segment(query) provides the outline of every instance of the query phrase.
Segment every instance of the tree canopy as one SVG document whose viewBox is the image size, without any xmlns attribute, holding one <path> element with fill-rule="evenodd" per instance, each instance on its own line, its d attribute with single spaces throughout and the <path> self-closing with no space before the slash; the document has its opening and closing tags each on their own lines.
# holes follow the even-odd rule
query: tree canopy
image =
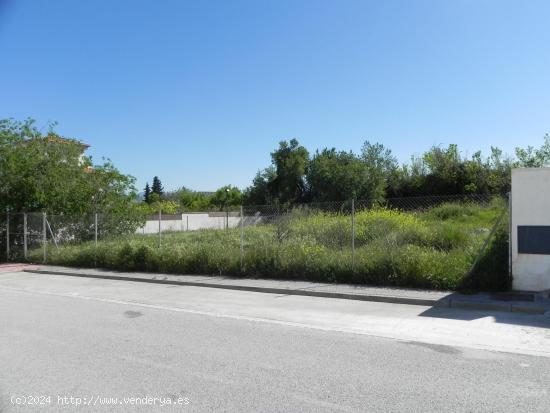
<svg viewBox="0 0 550 413">
<path fill-rule="evenodd" d="M 160 210 L 168 213 L 178 211 L 223 210 L 243 204 L 274 204 L 287 205 L 302 202 L 320 202 L 348 200 L 352 198 L 378 200 L 390 197 L 467 194 L 504 194 L 510 191 L 511 169 L 515 167 L 537 167 L 550 166 L 550 136 L 546 134 L 541 148 L 528 147 L 515 149 L 515 158 L 504 155 L 501 149 L 493 146 L 489 155 L 485 156 L 479 151 L 468 157 L 464 157 L 455 143 L 446 147 L 434 146 L 420 156 L 413 156 L 407 164 L 399 165 L 391 150 L 378 143 L 365 142 L 359 153 L 340 151 L 335 148 L 317 150 L 313 155 L 295 139 L 281 142 L 271 154 L 271 164 L 256 174 L 250 187 L 243 191 L 231 185 L 224 186 L 212 193 L 197 192 L 184 187 L 178 190 L 165 193 L 160 178 L 155 175 L 150 188 L 148 182 L 145 188 L 145 203 L 137 209 L 153 213 Z M 41 133 L 30 119 L 21 122 L 6 118 L 0 122 L 0 210 L 23 211 L 42 211 L 59 214 L 79 214 L 97 211 L 123 213 L 136 208 L 135 178 L 122 173 L 108 160 L 96 165 L 84 152 L 85 146 L 77 140 L 57 135 L 52 124 L 46 133 Z"/>
<path fill-rule="evenodd" d="M 161 198 L 164 193 L 164 189 L 162 185 L 161 181 L 158 176 L 154 176 L 153 179 L 151 188 L 151 192 L 152 194 L 156 194 L 159 199 Z"/>
<path fill-rule="evenodd" d="M 23 211 L 42 211 L 50 213 L 79 214 L 96 211 L 111 212 L 125 211 L 133 202 L 136 196 L 133 177 L 123 174 L 108 160 L 100 164 L 93 164 L 91 158 L 83 154 L 84 146 L 76 140 L 62 137 L 55 133 L 52 126 L 46 134 L 42 134 L 35 126 L 31 119 L 22 122 L 6 119 L 0 121 L 0 197 L 0 210 Z"/>
<path fill-rule="evenodd" d="M 272 164 L 256 174 L 250 187 L 245 191 L 244 200 L 250 204 L 286 204 L 304 201 L 322 202 L 347 200 L 352 198 L 378 200 L 390 197 L 469 194 L 505 194 L 510 191 L 511 179 L 511 169 L 515 167 L 535 167 L 550 166 L 550 136 L 546 134 L 541 148 L 515 148 L 516 159 L 504 155 L 501 149 L 492 146 L 490 156 L 485 156 L 478 150 L 470 158 L 462 155 L 457 145 L 453 143 L 447 147 L 434 146 L 420 156 L 413 156 L 408 164 L 399 165 L 391 151 L 379 143 L 365 142 L 359 154 L 326 148 L 316 151 L 310 158 L 307 150 L 294 139 L 288 142 L 282 141 L 272 155 Z"/>
<path fill-rule="evenodd" d="M 270 192 L 273 194 L 273 198 L 282 203 L 291 203 L 305 200 L 307 192 L 305 177 L 309 159 L 309 154 L 305 147 L 301 146 L 295 138 L 288 141 L 280 141 L 278 149 L 271 153 L 272 162 L 275 172 L 268 184 Z"/>
<path fill-rule="evenodd" d="M 368 170 L 366 164 L 351 152 L 337 151 L 335 148 L 329 149 L 324 148 L 321 152 L 317 151 L 314 155 L 309 164 L 306 177 L 312 201 L 317 202 L 348 200 L 355 197 L 365 198 L 369 192 L 368 187 Z"/>
</svg>

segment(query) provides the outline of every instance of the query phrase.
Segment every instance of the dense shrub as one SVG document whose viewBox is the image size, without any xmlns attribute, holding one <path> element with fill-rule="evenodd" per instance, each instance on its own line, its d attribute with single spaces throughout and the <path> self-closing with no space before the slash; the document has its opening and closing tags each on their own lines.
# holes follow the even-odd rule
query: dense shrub
<svg viewBox="0 0 550 413">
<path fill-rule="evenodd" d="M 447 220 L 453 218 L 462 217 L 466 217 L 474 214 L 477 209 L 475 206 L 466 204 L 458 203 L 445 203 L 441 205 L 433 208 L 428 212 L 429 216 L 439 219 L 443 220 Z"/>
</svg>

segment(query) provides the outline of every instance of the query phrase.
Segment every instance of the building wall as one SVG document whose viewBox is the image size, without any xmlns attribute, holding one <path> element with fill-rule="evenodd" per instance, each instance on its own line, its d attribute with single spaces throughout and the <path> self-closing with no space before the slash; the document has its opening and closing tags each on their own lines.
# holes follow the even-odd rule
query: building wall
<svg viewBox="0 0 550 413">
<path fill-rule="evenodd" d="M 174 231 L 192 231 L 204 229 L 225 229 L 226 225 L 230 228 L 240 227 L 241 219 L 238 214 L 230 213 L 228 218 L 225 213 L 190 213 L 184 214 L 172 215 L 168 217 L 164 217 L 161 221 L 161 232 Z M 152 217 L 146 221 L 145 226 L 137 230 L 138 233 L 147 234 L 151 234 L 158 233 L 159 227 L 159 222 L 157 218 Z M 244 219 L 246 225 L 258 223 L 262 218 L 257 217 L 245 216 Z"/>
<path fill-rule="evenodd" d="M 513 284 L 513 288 L 517 290 L 541 291 L 550 289 L 550 255 L 518 253 L 518 225 L 550 226 L 550 168 L 522 168 L 512 170 L 511 217 L 511 231 L 512 249 L 511 253 Z"/>
</svg>

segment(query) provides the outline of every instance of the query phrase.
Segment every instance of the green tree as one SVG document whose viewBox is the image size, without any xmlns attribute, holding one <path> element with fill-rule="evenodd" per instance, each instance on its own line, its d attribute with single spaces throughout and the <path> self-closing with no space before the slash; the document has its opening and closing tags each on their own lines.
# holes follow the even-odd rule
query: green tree
<svg viewBox="0 0 550 413">
<path fill-rule="evenodd" d="M 300 145 L 296 138 L 289 141 L 280 141 L 278 149 L 271 153 L 272 163 L 275 170 L 275 174 L 273 178 L 269 183 L 269 192 L 274 199 L 281 203 L 293 203 L 302 201 L 306 199 L 307 191 L 305 175 L 309 160 L 309 154 L 306 148 Z"/>
<path fill-rule="evenodd" d="M 368 185 L 369 179 L 369 170 L 367 164 L 360 159 L 352 152 L 338 151 L 334 148 L 330 149 L 325 148 L 321 152 L 317 151 L 311 160 L 308 167 L 306 176 L 312 202 L 313 201 L 319 202 L 330 201 L 339 201 L 348 200 L 352 198 L 360 198 L 362 199 L 370 197 L 370 189 Z"/>
<path fill-rule="evenodd" d="M 181 197 L 185 192 L 189 192 L 190 190 L 184 186 L 183 186 L 178 189 L 170 191 L 165 191 L 163 195 L 163 199 L 175 202 L 179 202 Z"/>
<path fill-rule="evenodd" d="M 396 158 L 392 155 L 391 151 L 379 143 L 372 144 L 366 140 L 362 147 L 361 154 L 361 159 L 364 163 L 366 167 L 366 181 L 362 184 L 366 187 L 364 197 L 374 200 L 382 200 L 386 195 L 386 191 L 392 174 L 394 174 L 398 167 Z"/>
<path fill-rule="evenodd" d="M 159 198 L 161 198 L 164 193 L 164 190 L 161 182 L 157 175 L 153 179 L 153 180 L 151 188 L 151 193 L 154 194 L 158 195 Z"/>
<path fill-rule="evenodd" d="M 489 174 L 488 175 L 488 183 L 487 183 L 490 193 L 503 195 L 511 191 L 511 171 L 514 161 L 508 156 L 503 156 L 502 150 L 495 147 L 491 147 L 491 154 L 488 161 Z"/>
<path fill-rule="evenodd" d="M 415 156 L 411 156 L 411 160 L 409 164 L 403 164 L 392 172 L 389 177 L 388 183 L 387 196 L 390 197 L 398 197 L 415 196 L 422 194 L 425 188 L 425 178 L 427 174 L 427 169 L 422 157 Z"/>
<path fill-rule="evenodd" d="M 218 189 L 212 196 L 209 201 L 211 206 L 217 208 L 215 209 L 224 210 L 229 207 L 233 207 L 240 206 L 243 201 L 243 195 L 242 191 L 238 188 L 230 185 L 226 185 Z"/>
<path fill-rule="evenodd" d="M 156 215 L 160 211 L 165 214 L 176 214 L 180 209 L 180 205 L 175 202 L 167 200 L 162 200 L 158 199 L 149 203 L 141 203 L 136 207 L 139 212 L 144 215 Z"/>
<path fill-rule="evenodd" d="M 273 196 L 271 192 L 271 184 L 275 178 L 276 174 L 274 166 L 270 166 L 262 171 L 258 171 L 254 178 L 251 186 L 246 189 L 243 195 L 244 199 L 244 202 L 250 205 L 261 205 L 272 204 L 273 200 Z"/>
<path fill-rule="evenodd" d="M 207 211 L 211 209 L 211 204 L 210 200 L 212 196 L 211 194 L 207 194 L 200 192 L 194 191 L 187 189 L 183 189 L 181 193 L 180 192 L 179 202 L 183 209 L 187 211 Z"/>
<path fill-rule="evenodd" d="M 515 149 L 516 156 L 518 159 L 516 166 L 521 167 L 542 167 L 550 165 L 550 135 L 546 134 L 544 137 L 544 142 L 540 149 L 536 149 L 529 145 L 526 149 L 520 148 Z"/>
<path fill-rule="evenodd" d="M 474 153 L 470 159 L 464 158 L 460 155 L 457 145 L 450 145 L 446 148 L 433 147 L 420 157 L 413 157 L 411 163 L 400 167 L 392 179 L 388 193 L 389 197 L 398 196 L 440 195 L 469 194 L 506 194 L 510 189 L 510 179 L 511 169 L 515 163 L 510 157 L 503 156 L 502 150 L 492 146 L 490 157 L 484 157 L 480 151 Z"/>
<path fill-rule="evenodd" d="M 150 198 L 151 194 L 151 189 L 148 182 L 147 182 L 145 187 L 144 190 L 144 201 L 145 203 L 149 203 L 151 202 Z"/>
<path fill-rule="evenodd" d="M 63 138 L 51 130 L 44 136 L 34 127 L 34 121 L 29 119 L 23 122 L 7 119 L 0 121 L 0 201 L 0 210 L 25 211 L 44 211 L 50 213 L 77 214 L 96 211 L 115 212 L 122 212 L 132 207 L 136 194 L 133 177 L 120 173 L 109 160 L 93 166 L 91 158 L 83 155 L 84 145 L 73 139 Z"/>
<path fill-rule="evenodd" d="M 309 161 L 309 152 L 295 139 L 288 141 L 280 141 L 279 148 L 271 153 L 272 165 L 256 175 L 251 186 L 245 192 L 244 197 L 248 203 L 257 204 L 269 204 L 274 203 L 289 204 L 307 200 L 308 193 L 305 176 Z"/>
<path fill-rule="evenodd" d="M 436 146 L 432 147 L 429 151 L 424 154 L 423 159 L 429 172 L 426 177 L 425 188 L 431 188 L 431 193 L 437 195 L 459 194 L 463 193 L 467 184 L 465 166 L 462 160 L 456 144 L 451 144 L 446 149 Z"/>
<path fill-rule="evenodd" d="M 456 144 L 452 144 L 447 147 L 434 146 L 420 156 L 413 156 L 409 163 L 399 166 L 391 151 L 378 143 L 365 142 L 359 156 L 334 149 L 325 149 L 316 152 L 310 161 L 308 151 L 295 140 L 281 142 L 278 149 L 272 153 L 272 165 L 256 174 L 252 184 L 245 192 L 245 202 L 252 204 L 290 203 L 310 200 L 319 201 L 342 200 L 354 197 L 378 200 L 387 197 L 398 197 L 432 195 L 477 194 L 505 194 L 510 191 L 511 169 L 515 167 L 535 167 L 550 166 L 550 136 L 546 133 L 542 147 L 516 148 L 516 160 L 504 155 L 499 148 L 492 147 L 490 155 L 486 157 L 479 151 L 468 158 L 462 156 Z"/>
</svg>

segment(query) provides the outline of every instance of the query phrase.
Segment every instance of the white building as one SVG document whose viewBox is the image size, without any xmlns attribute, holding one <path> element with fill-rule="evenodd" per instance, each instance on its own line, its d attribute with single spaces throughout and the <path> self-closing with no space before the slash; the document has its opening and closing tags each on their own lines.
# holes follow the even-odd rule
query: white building
<svg viewBox="0 0 550 413">
<path fill-rule="evenodd" d="M 550 168 L 522 168 L 512 170 L 511 217 L 511 261 L 513 281 L 513 288 L 517 290 L 536 291 L 550 290 Z"/>
</svg>

